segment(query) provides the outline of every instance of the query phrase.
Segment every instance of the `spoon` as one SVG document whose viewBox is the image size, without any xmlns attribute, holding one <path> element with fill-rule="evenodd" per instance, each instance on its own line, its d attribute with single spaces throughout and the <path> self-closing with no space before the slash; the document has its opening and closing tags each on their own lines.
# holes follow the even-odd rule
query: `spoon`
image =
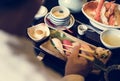
<svg viewBox="0 0 120 81">
<path fill-rule="evenodd" d="M 92 30 L 99 34 L 103 31 L 101 31 L 99 30 L 94 28 L 91 26 L 81 22 L 79 20 L 75 20 L 77 23 L 82 24 L 80 25 L 86 28 L 87 27 Z"/>
</svg>

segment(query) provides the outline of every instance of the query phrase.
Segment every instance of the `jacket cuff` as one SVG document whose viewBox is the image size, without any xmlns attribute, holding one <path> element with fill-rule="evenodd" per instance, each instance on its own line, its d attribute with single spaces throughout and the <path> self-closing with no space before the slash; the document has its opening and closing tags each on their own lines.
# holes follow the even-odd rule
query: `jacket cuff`
<svg viewBox="0 0 120 81">
<path fill-rule="evenodd" d="M 67 75 L 63 77 L 61 81 L 85 81 L 84 77 L 82 75 L 72 74 L 71 75 Z"/>
</svg>

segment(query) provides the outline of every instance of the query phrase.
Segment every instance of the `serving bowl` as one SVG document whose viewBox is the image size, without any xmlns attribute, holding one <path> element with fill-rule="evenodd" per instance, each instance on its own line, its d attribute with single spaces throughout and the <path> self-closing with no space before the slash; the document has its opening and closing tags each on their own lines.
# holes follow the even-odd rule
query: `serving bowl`
<svg viewBox="0 0 120 81">
<path fill-rule="evenodd" d="M 120 48 L 120 30 L 116 29 L 110 29 L 106 30 L 102 32 L 101 31 L 100 38 L 100 39 L 104 46 L 105 46 L 110 49 Z"/>
<path fill-rule="evenodd" d="M 88 18 L 91 24 L 95 27 L 101 30 L 106 30 L 106 29 L 114 28 L 117 29 L 117 28 L 120 28 L 120 25 L 116 26 L 115 25 L 113 26 L 113 25 L 107 25 L 107 24 L 104 24 L 95 20 L 94 17 L 96 15 L 95 12 L 92 12 L 96 10 L 98 4 L 97 4 L 97 2 L 94 1 L 91 1 L 84 4 L 82 8 L 82 12 L 83 12 L 83 14 Z M 119 8 L 118 9 L 119 9 L 119 11 L 120 11 L 120 5 L 117 4 Z M 102 19 L 103 17 L 101 17 Z M 101 12 L 102 13 L 102 12 Z M 119 13 L 120 13 L 120 12 Z M 120 20 L 119 21 L 120 21 Z"/>
</svg>

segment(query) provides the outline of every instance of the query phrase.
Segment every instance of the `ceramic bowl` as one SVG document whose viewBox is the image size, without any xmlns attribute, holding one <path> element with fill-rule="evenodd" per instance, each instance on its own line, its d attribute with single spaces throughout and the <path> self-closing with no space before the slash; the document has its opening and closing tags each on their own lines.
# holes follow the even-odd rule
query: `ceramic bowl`
<svg viewBox="0 0 120 81">
<path fill-rule="evenodd" d="M 103 24 L 103 23 L 97 21 L 94 18 L 95 13 L 93 12 L 97 8 L 97 5 L 95 1 L 91 1 L 84 4 L 82 8 L 82 11 L 83 13 L 89 20 L 91 24 L 95 27 L 101 30 L 106 30 L 106 29 L 110 29 L 111 28 L 112 29 L 112 28 L 115 28 L 116 29 L 116 28 L 120 28 L 120 26 L 112 26 L 112 25 Z M 118 7 L 120 7 L 119 5 Z M 118 8 L 119 9 L 119 8 Z M 103 18 L 103 17 L 102 18 Z"/>
<path fill-rule="evenodd" d="M 69 9 L 65 8 L 67 7 L 60 6 L 57 6 L 53 7 L 50 11 L 50 16 L 49 17 L 51 18 L 49 18 L 51 22 L 57 26 L 61 26 L 66 25 L 66 27 L 69 23 L 70 17 L 70 13 Z"/>
<path fill-rule="evenodd" d="M 27 29 L 28 36 L 33 40 L 37 42 L 42 40 L 46 38 L 50 35 L 50 31 L 48 27 L 45 23 L 40 23 L 40 24 L 30 27 Z"/>
<path fill-rule="evenodd" d="M 110 29 L 103 31 L 100 35 L 100 39 L 104 46 L 105 46 L 110 49 L 120 48 L 120 30 L 116 29 Z"/>
</svg>

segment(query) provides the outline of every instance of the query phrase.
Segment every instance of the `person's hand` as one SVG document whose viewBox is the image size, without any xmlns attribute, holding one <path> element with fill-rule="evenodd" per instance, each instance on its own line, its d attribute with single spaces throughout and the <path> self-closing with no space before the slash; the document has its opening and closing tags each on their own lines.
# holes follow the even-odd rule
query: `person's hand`
<svg viewBox="0 0 120 81">
<path fill-rule="evenodd" d="M 65 75 L 74 74 L 78 74 L 84 76 L 84 77 L 88 75 L 88 73 L 92 70 L 92 66 L 93 66 L 92 62 L 89 61 L 83 57 L 80 57 L 78 56 L 79 52 L 80 44 L 78 43 L 74 43 L 73 47 L 74 45 L 74 47 L 70 49 L 71 51 L 70 57 L 69 55 L 68 57 L 65 69 Z M 89 55 L 90 57 L 91 54 L 84 52 L 80 52 L 83 54 Z"/>
</svg>

